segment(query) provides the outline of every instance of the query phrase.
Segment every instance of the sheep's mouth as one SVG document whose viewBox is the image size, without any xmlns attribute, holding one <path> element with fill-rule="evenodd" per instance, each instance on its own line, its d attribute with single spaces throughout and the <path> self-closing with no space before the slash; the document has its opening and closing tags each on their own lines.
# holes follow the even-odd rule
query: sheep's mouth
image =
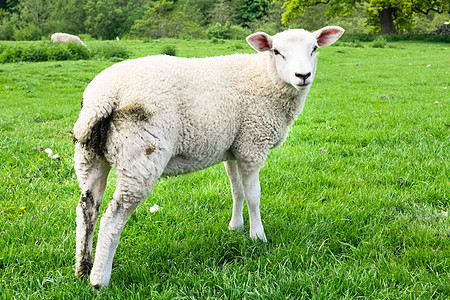
<svg viewBox="0 0 450 300">
<path fill-rule="evenodd" d="M 311 83 L 304 83 L 300 84 L 296 84 L 295 87 L 298 89 L 300 89 L 308 87 L 310 84 Z"/>
</svg>

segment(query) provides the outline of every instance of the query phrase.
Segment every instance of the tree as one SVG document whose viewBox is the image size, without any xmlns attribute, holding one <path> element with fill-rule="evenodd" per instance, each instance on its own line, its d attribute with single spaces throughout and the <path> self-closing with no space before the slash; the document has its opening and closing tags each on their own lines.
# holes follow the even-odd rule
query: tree
<svg viewBox="0 0 450 300">
<path fill-rule="evenodd" d="M 197 24 L 189 21 L 186 15 L 181 11 L 175 9 L 174 2 L 169 0 L 160 0 L 162 1 L 155 2 L 152 7 L 147 10 L 142 18 L 135 21 L 130 34 L 141 37 L 155 38 L 156 39 L 164 37 L 177 38 L 181 37 L 186 33 L 192 36 L 196 36 L 200 30 Z"/>
<path fill-rule="evenodd" d="M 0 0 L 0 9 L 7 10 L 5 11 L 11 12 L 15 11 L 15 9 L 18 5 L 19 4 L 19 0 Z"/>
<path fill-rule="evenodd" d="M 138 36 L 142 36 L 156 38 L 161 38 L 167 30 L 167 23 L 169 23 L 169 16 L 174 4 L 173 1 L 161 0 L 161 1 L 154 3 L 154 5 L 146 11 L 142 19 L 136 20 L 132 28 L 132 32 Z"/>
<path fill-rule="evenodd" d="M 239 18 L 241 22 L 241 24 L 247 27 L 255 20 L 258 20 L 267 15 L 271 8 L 271 4 L 272 0 L 244 0 L 240 6 L 238 10 L 239 14 Z"/>
<path fill-rule="evenodd" d="M 88 0 L 84 8 L 86 16 L 85 26 L 86 26 L 89 33 L 96 38 L 109 39 L 113 39 L 117 36 L 122 36 L 130 31 L 130 29 L 135 20 L 142 17 L 142 13 L 148 8 L 148 1 L 142 0 L 135 1 L 117 0 Z"/>
<path fill-rule="evenodd" d="M 21 0 L 18 7 L 20 12 L 20 20 L 28 25 L 33 25 L 37 27 L 42 30 L 44 25 L 50 16 L 52 9 L 53 5 L 53 1 L 49 0 Z"/>
<path fill-rule="evenodd" d="M 49 19 L 47 27 L 49 28 L 49 33 L 58 32 L 65 32 L 75 34 L 86 33 L 85 19 L 86 21 L 86 14 L 84 8 L 87 0 L 56 0 L 55 3 L 54 9 Z"/>
<path fill-rule="evenodd" d="M 188 17 L 190 21 L 205 27 L 207 25 L 211 22 L 211 13 L 214 9 L 217 2 L 223 2 L 226 0 L 218 0 L 220 1 L 212 0 L 177 0 L 177 7 L 182 10 L 183 13 Z"/>
<path fill-rule="evenodd" d="M 213 24 L 224 24 L 227 22 L 233 22 L 236 18 L 236 9 L 235 4 L 231 2 L 226 0 L 217 0 L 219 1 L 215 1 L 215 4 L 211 14 L 210 22 Z"/>
<path fill-rule="evenodd" d="M 395 34 L 410 29 L 414 23 L 414 15 L 420 13 L 427 14 L 432 11 L 440 13 L 448 13 L 450 10 L 450 1 L 446 0 L 285 0 L 283 6 L 286 10 L 282 18 L 283 23 L 287 25 L 294 20 L 299 18 L 306 8 L 314 5 L 327 4 L 328 8 L 326 14 L 328 16 L 339 16 L 344 17 L 353 15 L 354 10 L 366 10 L 369 15 L 368 23 L 377 27 L 377 31 L 386 34 Z"/>
</svg>

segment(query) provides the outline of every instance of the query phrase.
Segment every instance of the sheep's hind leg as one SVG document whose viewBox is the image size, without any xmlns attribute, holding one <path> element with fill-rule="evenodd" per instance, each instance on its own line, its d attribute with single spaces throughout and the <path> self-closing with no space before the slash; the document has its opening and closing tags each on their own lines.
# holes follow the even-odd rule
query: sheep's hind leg
<svg viewBox="0 0 450 300">
<path fill-rule="evenodd" d="M 225 164 L 226 171 L 230 181 L 231 188 L 233 200 L 233 204 L 232 217 L 229 224 L 229 230 L 237 230 L 244 231 L 243 208 L 244 198 L 245 198 L 242 184 L 237 163 L 236 161 L 226 161 Z"/>
<path fill-rule="evenodd" d="M 138 147 L 142 152 L 143 155 L 129 159 L 123 161 L 123 165 L 117 167 L 116 171 L 117 175 L 117 186 L 114 194 L 103 214 L 101 219 L 94 263 L 90 278 L 91 285 L 98 289 L 104 286 L 107 286 L 110 280 L 113 259 L 118 245 L 121 233 L 129 217 L 138 206 L 141 203 L 150 196 L 151 191 L 161 175 L 168 160 L 157 154 L 157 150 L 147 156 L 142 148 Z M 134 152 L 127 147 L 124 147 L 128 152 Z"/>
<path fill-rule="evenodd" d="M 98 217 L 99 209 L 103 196 L 110 167 L 104 158 L 98 156 L 92 152 L 84 148 L 78 142 L 75 149 L 75 168 L 79 183 L 82 193 L 76 210 L 77 214 L 76 223 L 76 252 L 75 275 L 80 276 L 88 275 L 91 270 L 93 263 L 92 248 L 93 236 L 96 223 Z"/>
</svg>

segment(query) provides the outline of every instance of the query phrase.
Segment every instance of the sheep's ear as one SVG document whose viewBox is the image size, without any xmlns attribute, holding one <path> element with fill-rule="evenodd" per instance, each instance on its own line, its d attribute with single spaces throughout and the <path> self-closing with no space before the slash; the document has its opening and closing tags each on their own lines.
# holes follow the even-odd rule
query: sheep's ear
<svg viewBox="0 0 450 300">
<path fill-rule="evenodd" d="M 272 49 L 272 37 L 269 35 L 263 32 L 258 32 L 248 36 L 246 39 L 249 44 L 256 50 L 260 52 L 267 51 L 271 49 Z"/>
<path fill-rule="evenodd" d="M 338 26 L 328 26 L 314 32 L 313 34 L 315 35 L 319 46 L 328 46 L 332 44 L 343 34 L 345 30 L 342 28 Z"/>
</svg>

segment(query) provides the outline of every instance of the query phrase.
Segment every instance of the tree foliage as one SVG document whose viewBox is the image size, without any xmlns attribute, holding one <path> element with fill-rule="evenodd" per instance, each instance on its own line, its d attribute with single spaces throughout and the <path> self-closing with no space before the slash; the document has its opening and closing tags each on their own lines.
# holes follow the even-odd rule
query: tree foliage
<svg viewBox="0 0 450 300">
<path fill-rule="evenodd" d="M 270 10 L 272 0 L 244 0 L 238 9 L 239 13 L 239 18 L 241 21 L 242 25 L 249 27 L 249 26 L 254 20 L 258 20 L 267 15 Z"/>
<path fill-rule="evenodd" d="M 97 0 L 88 0 L 85 6 L 86 19 L 85 24 L 88 31 L 96 38 L 108 39 L 112 39 L 118 36 L 122 36 L 128 32 L 135 19 L 141 16 L 146 7 L 148 7 L 146 1 L 107 0 L 95 1 Z"/>
<path fill-rule="evenodd" d="M 374 31 L 381 31 L 384 33 L 390 33 L 403 32 L 411 29 L 414 24 L 414 15 L 419 13 L 426 14 L 431 12 L 444 13 L 449 13 L 450 5 L 450 1 L 446 0 L 285 0 L 283 6 L 286 10 L 282 18 L 283 23 L 287 25 L 293 21 L 300 18 L 304 12 L 306 8 L 316 5 L 327 5 L 326 16 L 336 16 L 347 17 L 354 16 L 354 11 L 364 11 L 369 15 L 368 24 L 374 27 Z"/>
<path fill-rule="evenodd" d="M 326 25 L 342 25 L 350 32 L 367 32 L 367 24 L 372 27 L 373 33 L 387 30 L 417 32 L 416 20 L 420 20 L 420 31 L 427 32 L 436 29 L 437 21 L 448 21 L 447 16 L 436 18 L 437 13 L 449 12 L 450 0 L 274 0 L 235 0 L 50 0 L 0 0 L 0 39 L 17 40 L 47 39 L 55 32 L 65 32 L 73 34 L 87 34 L 100 39 L 113 39 L 117 36 L 122 37 L 133 37 L 156 38 L 167 37 L 180 38 L 189 37 L 194 38 L 207 37 L 244 38 L 249 31 L 265 31 L 272 34 L 284 29 L 286 25 L 314 29 Z"/>
<path fill-rule="evenodd" d="M 156 2 L 147 10 L 142 18 L 135 21 L 131 31 L 132 35 L 136 36 L 152 38 L 156 38 L 156 39 L 164 37 L 177 38 L 182 37 L 184 33 L 190 32 L 194 37 L 196 31 L 198 31 L 199 26 L 193 22 L 189 21 L 185 13 L 175 9 L 174 1 L 166 0 L 163 0 Z"/>
</svg>

